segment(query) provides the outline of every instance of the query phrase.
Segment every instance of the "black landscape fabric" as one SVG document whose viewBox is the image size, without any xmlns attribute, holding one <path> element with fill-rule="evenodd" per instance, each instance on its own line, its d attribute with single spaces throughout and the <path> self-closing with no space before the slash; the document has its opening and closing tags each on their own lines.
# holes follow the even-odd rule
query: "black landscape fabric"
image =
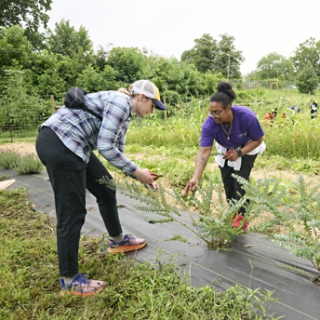
<svg viewBox="0 0 320 320">
<path fill-rule="evenodd" d="M 315 319 L 320 319 L 320 287 L 311 281 L 319 275 L 310 263 L 295 256 L 268 240 L 264 235 L 252 233 L 244 234 L 234 237 L 232 247 L 226 251 L 221 251 L 208 249 L 205 243 L 199 239 L 190 231 L 176 222 L 162 223 L 150 223 L 135 210 L 134 206 L 137 202 L 118 193 L 117 195 L 120 219 L 125 233 L 130 233 L 137 237 L 147 238 L 148 244 L 144 249 L 126 255 L 142 262 L 147 260 L 154 261 L 160 256 L 158 252 L 161 248 L 166 254 L 160 257 L 165 262 L 173 255 L 179 253 L 176 259 L 177 266 L 189 274 L 191 283 L 196 287 L 203 285 L 210 285 L 219 291 L 223 291 L 231 285 L 239 284 L 245 287 L 266 289 L 275 291 L 273 296 L 281 299 L 269 304 L 269 313 L 277 316 L 284 315 L 286 319 L 294 320 Z M 1 168 L 0 173 L 11 176 L 17 181 L 7 189 L 28 188 L 32 203 L 36 204 L 36 210 L 55 215 L 53 193 L 46 172 L 35 175 L 17 175 L 14 171 Z M 91 194 L 87 192 L 87 217 L 82 232 L 91 235 L 100 235 L 106 231 L 102 222 L 95 199 Z M 177 234 L 188 239 L 186 243 L 175 241 L 164 241 Z M 190 213 L 181 212 L 181 218 L 187 223 L 191 223 Z"/>
</svg>

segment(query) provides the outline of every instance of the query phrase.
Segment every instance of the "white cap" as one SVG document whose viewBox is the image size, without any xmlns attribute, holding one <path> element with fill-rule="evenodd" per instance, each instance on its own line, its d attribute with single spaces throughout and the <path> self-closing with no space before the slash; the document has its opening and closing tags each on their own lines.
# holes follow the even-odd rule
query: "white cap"
<svg viewBox="0 0 320 320">
<path fill-rule="evenodd" d="M 152 99 L 155 104 L 157 109 L 164 110 L 168 110 L 164 104 L 160 101 L 160 95 L 159 90 L 151 81 L 147 80 L 140 80 L 132 84 L 132 93 L 144 94 L 148 98 Z"/>
</svg>

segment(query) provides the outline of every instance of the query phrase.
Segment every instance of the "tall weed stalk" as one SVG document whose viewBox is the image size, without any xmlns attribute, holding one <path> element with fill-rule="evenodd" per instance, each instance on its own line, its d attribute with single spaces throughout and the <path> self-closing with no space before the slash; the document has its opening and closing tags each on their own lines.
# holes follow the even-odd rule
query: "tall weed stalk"
<svg viewBox="0 0 320 320">
<path fill-rule="evenodd" d="M 196 194 L 192 194 L 188 199 L 181 195 L 181 191 L 173 190 L 173 192 L 165 191 L 160 184 L 158 193 L 148 187 L 147 191 L 143 186 L 133 181 L 132 183 L 125 182 L 125 183 L 111 181 L 106 177 L 102 177 L 98 182 L 106 184 L 112 188 L 116 188 L 120 192 L 131 198 L 138 200 L 142 204 L 135 206 L 138 211 L 143 213 L 143 216 L 154 223 L 170 222 L 174 221 L 182 225 L 207 243 L 209 247 L 215 249 L 229 247 L 232 237 L 242 232 L 242 226 L 245 221 L 243 221 L 239 228 L 233 228 L 231 223 L 234 215 L 240 208 L 243 203 L 235 202 L 228 205 L 223 201 L 221 185 L 215 185 L 211 180 L 203 189 L 198 188 Z M 180 219 L 182 213 L 175 207 L 169 204 L 168 197 L 175 200 L 178 205 L 188 212 L 191 223 L 187 223 Z M 218 203 L 212 201 L 212 197 L 218 187 L 219 199 Z M 155 219 L 149 215 L 154 214 L 160 216 Z M 175 236 L 176 241 L 183 238 L 179 236 Z"/>
</svg>

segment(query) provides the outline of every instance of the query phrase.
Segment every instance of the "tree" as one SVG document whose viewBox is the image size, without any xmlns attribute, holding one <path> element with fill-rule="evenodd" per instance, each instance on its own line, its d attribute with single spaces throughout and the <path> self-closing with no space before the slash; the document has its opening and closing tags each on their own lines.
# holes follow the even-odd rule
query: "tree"
<svg viewBox="0 0 320 320">
<path fill-rule="evenodd" d="M 115 81 L 118 74 L 110 65 L 106 65 L 103 71 L 99 71 L 98 68 L 94 68 L 90 63 L 85 70 L 84 69 L 77 79 L 77 86 L 84 88 L 88 92 L 94 92 L 112 90 L 116 90 L 121 86 Z"/>
<path fill-rule="evenodd" d="M 6 112 L 2 114 L 1 122 L 5 125 L 9 125 L 17 129 L 35 128 L 36 121 L 42 120 L 50 109 L 41 102 L 38 97 L 32 96 L 28 94 L 28 85 L 29 80 L 25 70 L 21 70 L 21 66 L 14 66 L 5 70 L 5 77 L 4 81 L 5 85 L 2 92 L 6 97 L 5 104 Z"/>
<path fill-rule="evenodd" d="M 3 66 L 11 66 L 17 62 L 20 64 L 24 64 L 28 59 L 30 55 L 32 50 L 32 46 L 27 40 L 26 36 L 24 34 L 24 30 L 18 26 L 2 28 L 0 30 L 0 71 Z"/>
<path fill-rule="evenodd" d="M 222 80 L 222 74 L 220 73 L 213 74 L 212 72 L 207 71 L 207 72 L 203 74 L 203 84 L 204 88 L 203 89 L 203 93 L 208 95 L 209 96 L 213 94 L 215 92 L 218 82 Z"/>
<path fill-rule="evenodd" d="M 82 72 L 77 79 L 77 86 L 78 86 L 84 89 L 88 92 L 96 92 L 100 91 L 99 85 L 101 84 L 98 70 L 94 69 L 90 63 L 87 68 L 82 71 Z"/>
<path fill-rule="evenodd" d="M 44 28 L 46 28 L 49 17 L 45 12 L 51 9 L 52 0 L 14 0 L 16 1 L 8 0 L 1 0 L 0 5 L 0 27 L 11 27 L 15 25 L 18 25 L 25 28 L 25 34 L 28 38 L 33 43 L 34 47 L 38 47 L 40 45 L 40 41 L 43 40 L 42 35 L 37 31 L 42 24 Z"/>
<path fill-rule="evenodd" d="M 76 86 L 76 82 L 79 75 L 85 67 L 85 61 L 78 60 L 78 59 L 56 54 L 55 57 L 56 57 L 58 61 L 56 65 L 56 70 L 59 76 L 65 81 L 67 90 L 68 89 L 75 86 Z"/>
<path fill-rule="evenodd" d="M 107 65 L 107 61 L 108 53 L 102 46 L 99 46 L 99 48 L 95 54 L 93 56 L 94 61 L 94 65 L 99 68 L 100 71 L 102 71 L 105 67 Z"/>
<path fill-rule="evenodd" d="M 57 73 L 55 68 L 54 68 L 46 70 L 39 78 L 39 80 L 38 91 L 40 96 L 45 99 L 49 99 L 50 95 L 54 95 L 55 99 L 55 100 L 62 102 L 63 97 L 65 96 L 66 90 L 66 86 L 65 82 Z"/>
<path fill-rule="evenodd" d="M 295 72 L 298 73 L 302 71 L 308 64 L 308 62 L 310 62 L 318 77 L 320 77 L 320 41 L 316 41 L 316 39 L 311 37 L 303 43 L 300 43 L 298 48 L 296 49 L 292 58 L 294 64 Z"/>
<path fill-rule="evenodd" d="M 244 61 L 241 51 L 237 51 L 234 44 L 235 37 L 224 34 L 220 35 L 221 39 L 218 43 L 210 34 L 205 34 L 200 38 L 194 40 L 195 44 L 192 49 L 184 51 L 181 57 L 181 60 L 194 64 L 199 71 L 202 72 L 210 71 L 220 73 L 227 78 L 229 68 L 229 78 L 240 78 L 240 63 Z"/>
<path fill-rule="evenodd" d="M 184 51 L 180 59 L 189 63 L 193 63 L 200 72 L 206 72 L 207 70 L 214 71 L 214 61 L 218 53 L 218 49 L 217 42 L 210 34 L 205 34 L 200 38 L 194 40 L 195 46 L 190 50 Z"/>
<path fill-rule="evenodd" d="M 140 77 L 143 73 L 145 58 L 144 60 L 144 55 L 138 48 L 132 47 L 127 48 L 123 47 L 114 47 L 109 53 L 107 62 L 112 68 L 118 72 L 117 81 L 122 82 L 126 84 L 131 84 L 136 81 L 140 79 Z"/>
<path fill-rule="evenodd" d="M 104 91 L 107 90 L 117 90 L 120 86 L 121 85 L 117 83 L 116 80 L 118 77 L 118 72 L 115 70 L 109 65 L 105 65 L 105 66 L 102 72 L 100 72 L 100 76 L 101 82 L 103 86 L 100 90 Z"/>
<path fill-rule="evenodd" d="M 261 58 L 258 62 L 256 75 L 256 79 L 262 80 L 273 79 L 278 79 L 280 78 L 284 80 L 290 81 L 294 81 L 294 76 L 293 63 L 291 59 L 287 59 L 283 56 L 275 52 L 271 52 L 266 56 Z"/>
<path fill-rule="evenodd" d="M 230 79 L 237 79 L 241 78 L 240 67 L 240 63 L 244 61 L 244 57 L 242 56 L 242 52 L 236 49 L 234 44 L 235 38 L 226 34 L 221 34 L 221 39 L 218 44 L 218 49 L 219 47 L 218 53 L 214 62 L 214 70 L 221 73 L 223 77 L 227 78 L 228 74 Z"/>
<path fill-rule="evenodd" d="M 300 73 L 297 78 L 297 86 L 300 92 L 303 93 L 309 93 L 309 92 L 313 93 L 313 91 L 317 88 L 318 84 L 318 78 L 316 73 L 310 61 L 309 61 L 307 65 Z"/>
<path fill-rule="evenodd" d="M 78 32 L 74 27 L 70 26 L 70 21 L 61 20 L 60 22 L 55 24 L 55 28 L 54 31 L 49 30 L 48 35 L 47 45 L 50 52 L 57 53 L 74 58 L 85 60 L 85 65 L 91 62 L 93 52 L 92 47 L 92 42 L 89 37 L 88 31 L 81 25 Z"/>
</svg>

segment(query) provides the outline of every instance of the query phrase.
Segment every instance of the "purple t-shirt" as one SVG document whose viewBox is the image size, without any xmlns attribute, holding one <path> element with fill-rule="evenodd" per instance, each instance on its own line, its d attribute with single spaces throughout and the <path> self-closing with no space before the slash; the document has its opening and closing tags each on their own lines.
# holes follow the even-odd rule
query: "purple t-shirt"
<svg viewBox="0 0 320 320">
<path fill-rule="evenodd" d="M 250 109 L 246 107 L 242 106 L 232 106 L 231 109 L 234 115 L 234 119 L 231 131 L 229 135 L 230 140 L 228 140 L 226 135 L 222 128 L 222 124 L 217 124 L 211 116 L 207 118 L 202 127 L 201 136 L 201 147 L 208 147 L 212 146 L 215 140 L 223 147 L 228 149 L 232 148 L 235 149 L 242 146 L 246 143 L 251 140 L 257 140 L 264 136 L 264 132 L 261 127 L 259 122 L 254 112 Z M 228 131 L 229 133 L 230 127 L 224 127 L 227 133 Z"/>
</svg>

